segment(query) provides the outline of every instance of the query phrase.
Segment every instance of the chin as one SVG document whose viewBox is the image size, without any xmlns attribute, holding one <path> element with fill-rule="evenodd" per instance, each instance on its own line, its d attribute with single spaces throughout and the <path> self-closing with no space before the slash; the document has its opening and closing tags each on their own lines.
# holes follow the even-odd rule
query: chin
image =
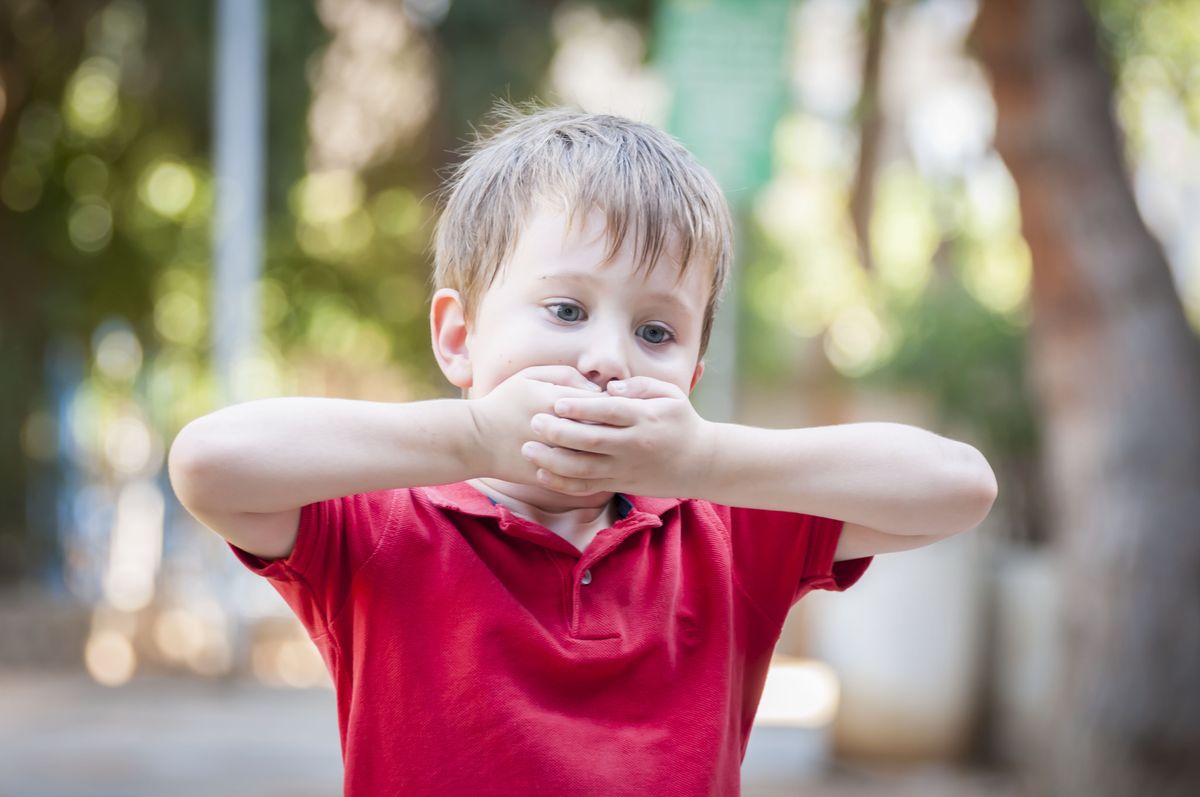
<svg viewBox="0 0 1200 797">
<path fill-rule="evenodd" d="M 576 503 L 580 506 L 588 506 L 589 500 L 595 497 L 607 497 L 613 494 L 609 491 L 598 491 L 593 493 L 578 495 L 563 492 L 539 485 L 531 485 L 532 489 L 536 491 L 536 495 L 538 499 L 544 498 L 549 501 L 562 502 L 574 504 Z"/>
</svg>

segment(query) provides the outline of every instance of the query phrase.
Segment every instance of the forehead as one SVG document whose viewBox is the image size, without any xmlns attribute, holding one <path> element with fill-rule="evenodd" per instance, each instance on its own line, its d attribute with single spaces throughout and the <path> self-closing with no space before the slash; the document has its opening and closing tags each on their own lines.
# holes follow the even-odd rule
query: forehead
<svg viewBox="0 0 1200 797">
<path fill-rule="evenodd" d="M 639 293 L 653 292 L 655 296 L 694 312 L 702 313 L 709 288 L 711 271 L 694 262 L 685 273 L 681 273 L 677 235 L 669 237 L 654 268 L 648 271 L 637 263 L 633 230 L 628 231 L 620 249 L 609 263 L 603 262 L 609 246 L 605 216 L 599 209 L 577 214 L 573 226 L 568 227 L 566 210 L 544 203 L 535 206 L 529 215 L 505 268 L 508 279 L 525 287 L 538 287 L 560 282 L 584 286 L 605 284 L 636 288 Z"/>
</svg>

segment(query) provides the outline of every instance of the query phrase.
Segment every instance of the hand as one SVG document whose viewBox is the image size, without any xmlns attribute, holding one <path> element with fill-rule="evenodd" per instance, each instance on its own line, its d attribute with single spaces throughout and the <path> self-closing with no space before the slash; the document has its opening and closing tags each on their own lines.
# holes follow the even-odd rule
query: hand
<svg viewBox="0 0 1200 797">
<path fill-rule="evenodd" d="M 675 385 L 648 377 L 633 377 L 621 383 L 610 383 L 607 393 L 558 398 L 551 411 L 534 414 L 530 426 L 535 438 L 521 447 L 522 454 L 538 468 L 535 483 L 566 494 L 583 495 L 604 491 L 622 492 L 652 497 L 690 497 L 709 471 L 714 449 L 712 425 L 698 415 L 682 390 Z"/>
<path fill-rule="evenodd" d="M 574 367 L 563 365 L 529 367 L 517 372 L 480 398 L 467 400 L 477 430 L 474 447 L 482 468 L 481 475 L 518 483 L 540 485 L 536 478 L 536 467 L 521 455 L 521 445 L 528 440 L 531 418 L 537 413 L 551 413 L 556 400 L 601 395 L 603 391 Z"/>
</svg>

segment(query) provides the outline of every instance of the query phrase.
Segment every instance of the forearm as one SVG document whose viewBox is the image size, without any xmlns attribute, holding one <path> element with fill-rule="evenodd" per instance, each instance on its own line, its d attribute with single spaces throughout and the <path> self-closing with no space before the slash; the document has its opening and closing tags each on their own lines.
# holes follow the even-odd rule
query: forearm
<svg viewBox="0 0 1200 797">
<path fill-rule="evenodd" d="M 713 452 L 701 483 L 701 498 L 728 505 L 798 512 L 843 520 L 894 534 L 948 535 L 972 528 L 984 519 L 996 494 L 995 478 L 984 457 L 974 448 L 916 427 L 893 423 L 859 423 L 795 429 L 769 429 L 731 424 L 713 424 L 708 430 Z"/>
<path fill-rule="evenodd" d="M 474 425 L 467 400 L 451 399 L 396 403 L 310 397 L 285 397 L 251 401 L 227 407 L 192 421 L 179 433 L 171 447 L 168 466 L 173 487 L 183 502 L 227 511 L 276 512 L 335 497 L 398 487 L 450 483 L 481 475 L 474 438 Z"/>
</svg>

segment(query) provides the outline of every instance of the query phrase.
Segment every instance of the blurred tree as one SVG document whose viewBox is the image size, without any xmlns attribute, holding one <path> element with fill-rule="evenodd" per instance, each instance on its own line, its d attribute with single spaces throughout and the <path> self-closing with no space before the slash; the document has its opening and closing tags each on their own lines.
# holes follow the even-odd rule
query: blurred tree
<svg viewBox="0 0 1200 797">
<path fill-rule="evenodd" d="M 87 353 L 86 385 L 114 408 L 138 394 L 165 445 L 188 419 L 214 408 L 207 369 L 210 271 L 212 10 L 207 3 L 146 4 L 140 0 L 0 0 L 0 252 L 0 372 L 8 389 L 0 399 L 0 583 L 39 574 L 57 553 L 52 506 L 30 503 L 30 484 L 57 478 L 45 383 L 45 359 L 54 341 L 66 340 Z M 426 308 L 431 191 L 498 96 L 518 101 L 539 97 L 554 47 L 550 29 L 558 3 L 541 0 L 501 3 L 459 0 L 438 11 L 437 4 L 362 7 L 351 0 L 267 3 L 268 67 L 268 150 L 266 244 L 262 296 L 269 365 L 291 373 L 306 368 L 325 372 L 346 392 L 357 371 L 403 373 L 413 398 L 446 392 L 429 351 Z M 345 162 L 313 147 L 314 132 L 351 103 L 370 104 L 371 91 L 356 93 L 365 63 L 376 86 L 389 82 L 402 104 L 423 100 L 418 83 L 432 83 L 432 111 L 402 147 L 385 141 L 362 162 Z M 141 367 L 121 376 L 96 367 L 91 351 L 110 322 L 127 323 L 142 347 Z M 357 16 L 392 26 L 378 61 L 354 61 L 353 36 L 337 44 L 337 34 Z M 650 0 L 606 0 L 599 8 L 647 24 Z M 103 452 L 107 415 L 87 428 L 89 451 Z M 337 96 L 320 109 L 312 99 L 321 89 Z M 336 43 L 350 62 L 325 58 Z M 104 484 L 112 475 L 97 471 L 88 477 Z M 358 126 L 352 139 L 373 132 Z"/>
<path fill-rule="evenodd" d="M 547 68 L 554 54 L 554 38 L 551 34 L 554 11 L 565 3 L 549 0 L 519 0 L 499 4 L 488 0 L 454 0 L 445 18 L 438 26 L 434 40 L 438 55 L 441 97 L 437 118 L 433 124 L 428 164 L 437 172 L 458 161 L 463 144 L 472 138 L 476 127 L 492 108 L 497 97 L 515 102 L 537 98 L 548 103 L 555 98 L 542 95 Z M 591 4 L 606 15 L 627 18 L 644 28 L 649 24 L 654 4 L 651 0 L 602 0 Z"/>
<path fill-rule="evenodd" d="M 1162 251 L 1141 220 L 1128 180 L 1122 139 L 1112 113 L 1113 81 L 1098 50 L 1095 24 L 1079 0 L 1052 2 L 984 0 L 972 36 L 972 46 L 991 75 L 998 114 L 995 143 L 1018 185 L 1024 232 L 1034 261 L 1031 349 L 1036 394 L 1045 435 L 1052 526 L 1062 553 L 1064 671 L 1047 759 L 1045 793 L 1067 795 L 1200 794 L 1200 597 L 1199 493 L 1195 481 L 1200 469 L 1200 349 L 1186 319 Z M 1108 3 L 1139 13 L 1150 3 Z M 1177 22 L 1195 25 L 1195 6 Z"/>
<path fill-rule="evenodd" d="M 0 369 L 6 388 L 0 400 L 0 583 L 39 573 L 57 552 L 52 507 L 29 502 L 29 489 L 37 474 L 57 468 L 52 445 L 34 438 L 55 434 L 30 423 L 51 402 L 45 388 L 46 357 L 53 341 L 70 341 L 87 351 L 107 320 L 122 320 L 132 327 L 150 363 L 161 346 L 186 348 L 190 356 L 203 357 L 207 346 L 203 335 L 164 341 L 163 330 L 183 330 L 198 313 L 180 313 L 185 308 L 206 306 L 208 260 L 211 21 L 208 4 L 181 3 L 146 5 L 133 1 L 49 3 L 38 0 L 5 0 L 0 6 L 0 252 Z M 270 203 L 277 211 L 286 204 L 286 190 L 301 169 L 308 93 L 304 63 L 325 34 L 309 6 L 276 0 L 270 4 L 271 134 Z M 87 378 L 113 398 L 127 394 L 147 377 L 145 371 L 118 374 L 90 369 Z M 158 302 L 163 295 L 184 299 L 184 305 Z M 179 394 L 196 393 L 196 384 L 182 384 Z M 86 445 L 104 451 L 103 439 Z M 90 475 L 104 483 L 104 472 Z"/>
<path fill-rule="evenodd" d="M 864 40 L 861 88 L 856 113 L 859 136 L 858 155 L 850 200 L 850 213 L 856 234 L 860 263 L 869 272 L 874 272 L 870 240 L 870 227 L 874 199 L 873 195 L 879 156 L 882 122 L 879 98 L 880 79 L 886 20 L 886 0 L 867 0 L 864 18 Z"/>
<path fill-rule="evenodd" d="M 25 507 L 33 464 L 21 444 L 26 422 L 42 389 L 42 358 L 54 324 L 72 324 L 95 291 L 94 274 L 81 268 L 64 275 L 44 244 L 57 238 L 59 251 L 66 236 L 63 214 L 36 214 L 31 218 L 25 213 L 42 202 L 61 204 L 63 191 L 52 178 L 59 160 L 58 138 L 63 123 L 57 105 L 86 47 L 85 30 L 100 2 L 66 4 L 52 8 L 43 3 L 7 1 L 0 8 L 0 201 L 0 291 L 0 375 L 5 388 L 0 395 L 0 581 L 10 579 L 46 558 L 49 541 L 28 540 Z M 58 291 L 74 293 L 75 300 L 65 305 L 54 300 Z"/>
</svg>

